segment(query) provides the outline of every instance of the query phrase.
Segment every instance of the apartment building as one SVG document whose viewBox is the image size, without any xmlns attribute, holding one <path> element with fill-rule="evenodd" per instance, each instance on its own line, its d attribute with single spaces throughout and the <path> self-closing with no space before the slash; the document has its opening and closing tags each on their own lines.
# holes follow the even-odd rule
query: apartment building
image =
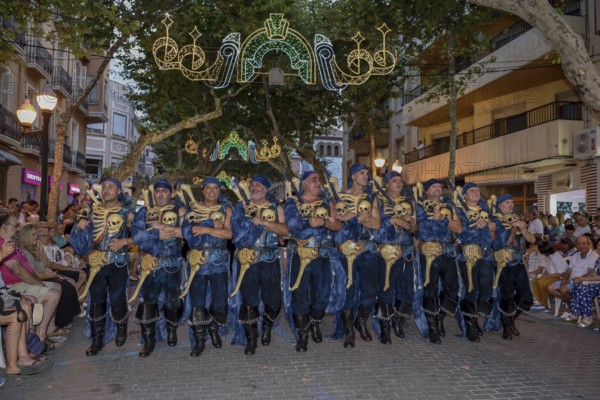
<svg viewBox="0 0 600 400">
<path fill-rule="evenodd" d="M 54 142 L 58 117 L 82 92 L 87 83 L 95 75 L 102 60 L 100 56 L 93 59 L 75 59 L 70 51 L 62 46 L 58 40 L 50 41 L 25 33 L 18 32 L 14 44 L 17 59 L 0 67 L 0 199 L 6 200 L 13 197 L 23 201 L 31 199 L 40 200 L 41 169 L 40 134 L 24 134 L 16 114 L 17 110 L 28 97 L 38 112 L 32 130 L 41 129 L 42 117 L 39 108 L 35 101 L 35 97 L 47 84 L 51 85 L 58 98 L 57 106 L 53 113 L 49 129 L 49 160 L 48 171 L 51 178 L 55 166 L 63 169 L 60 191 L 59 206 L 63 207 L 72 199 L 72 195 L 79 192 L 84 188 L 86 163 L 86 126 L 91 123 L 107 120 L 107 110 L 105 96 L 107 72 L 105 73 L 93 91 L 76 110 L 67 128 L 67 135 L 64 145 L 63 165 L 56 166 L 54 162 Z M 0 19 L 0 23 L 3 27 L 17 31 L 15 19 Z M 49 186 L 55 184 L 49 179 Z"/>
</svg>

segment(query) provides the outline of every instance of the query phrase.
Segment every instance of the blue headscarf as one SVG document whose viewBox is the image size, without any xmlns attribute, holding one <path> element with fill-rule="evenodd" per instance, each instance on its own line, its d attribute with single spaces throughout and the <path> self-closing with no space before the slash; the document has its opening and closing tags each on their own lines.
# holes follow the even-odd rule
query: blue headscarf
<svg viewBox="0 0 600 400">
<path fill-rule="evenodd" d="M 104 182 L 111 182 L 115 184 L 118 188 L 120 190 L 122 190 L 122 186 L 120 181 L 115 178 L 109 177 L 104 177 L 106 178 L 102 178 L 100 184 L 101 184 Z"/>
<path fill-rule="evenodd" d="M 311 175 L 315 173 L 315 171 L 313 170 L 309 170 L 305 172 L 301 175 L 300 182 L 301 180 L 301 182 L 308 178 Z"/>
<path fill-rule="evenodd" d="M 252 177 L 252 182 L 256 182 L 259 183 L 264 186 L 268 189 L 270 189 L 272 185 L 271 181 L 266 177 L 263 175 L 256 175 Z"/>
<path fill-rule="evenodd" d="M 172 192 L 172 186 L 170 182 L 166 180 L 162 179 L 157 181 L 154 184 L 154 189 L 163 188 L 167 189 Z"/>
<path fill-rule="evenodd" d="M 210 184 L 214 184 L 220 187 L 221 187 L 221 182 L 216 178 L 212 176 L 209 176 L 203 180 L 202 185 L 203 189 L 206 185 Z"/>
<path fill-rule="evenodd" d="M 462 189 L 462 195 L 464 196 L 469 189 L 476 187 L 478 187 L 478 185 L 476 183 L 472 182 L 467 182 Z"/>
<path fill-rule="evenodd" d="M 424 191 L 426 192 L 432 185 L 437 184 L 443 185 L 444 183 L 444 182 L 438 179 L 431 179 L 427 181 L 426 181 L 424 185 Z"/>
<path fill-rule="evenodd" d="M 349 173 L 348 184 L 348 188 L 352 188 L 352 176 L 359 172 L 363 170 L 368 170 L 368 167 L 363 163 L 354 163 L 350 168 Z"/>
<path fill-rule="evenodd" d="M 401 175 L 399 172 L 395 171 L 389 171 L 391 172 L 387 172 L 384 176 L 383 181 L 384 186 L 386 186 L 392 178 L 397 177 L 401 177 Z"/>
<path fill-rule="evenodd" d="M 512 196 L 509 194 L 501 194 L 501 195 L 497 197 L 496 206 L 497 207 L 502 203 L 505 201 L 512 199 Z"/>
</svg>

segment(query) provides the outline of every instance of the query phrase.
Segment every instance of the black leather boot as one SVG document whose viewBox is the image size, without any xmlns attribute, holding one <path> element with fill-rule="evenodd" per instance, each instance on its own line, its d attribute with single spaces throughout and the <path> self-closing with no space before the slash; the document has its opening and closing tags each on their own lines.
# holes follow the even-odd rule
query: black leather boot
<svg viewBox="0 0 600 400">
<path fill-rule="evenodd" d="M 475 304 L 473 301 L 465 300 L 461 300 L 461 310 L 463 317 L 465 321 L 466 331 L 466 336 L 469 341 L 476 342 L 480 341 L 479 335 L 477 331 L 477 320 L 478 316 Z"/>
<path fill-rule="evenodd" d="M 360 305 L 358 312 L 358 317 L 355 323 L 355 327 L 359 333 L 362 340 L 367 341 L 371 341 L 372 337 L 368 329 L 366 324 L 368 318 L 371 313 L 371 308 Z"/>
<path fill-rule="evenodd" d="M 261 341 L 262 345 L 267 346 L 271 343 L 272 337 L 272 330 L 274 323 L 278 316 L 281 308 L 275 309 L 272 308 L 267 305 L 266 304 L 262 318 L 262 330 Z"/>
<path fill-rule="evenodd" d="M 513 322 L 512 321 L 515 311 L 514 307 L 514 303 L 510 300 L 506 300 L 502 299 L 499 306 L 501 315 L 501 319 L 503 330 L 502 337 L 507 340 L 512 340 L 513 336 L 511 326 Z"/>
<path fill-rule="evenodd" d="M 380 302 L 377 306 L 376 316 L 379 322 L 380 328 L 380 340 L 382 344 L 391 344 L 391 320 L 393 316 L 394 312 L 392 305 Z"/>
<path fill-rule="evenodd" d="M 477 308 L 479 316 L 480 315 L 488 316 L 490 315 L 493 308 L 493 304 L 492 300 L 488 301 L 479 300 L 477 303 Z M 480 336 L 483 336 L 484 333 L 482 329 L 478 323 L 478 320 L 476 320 L 476 325 L 477 331 Z"/>
<path fill-rule="evenodd" d="M 517 318 L 521 313 L 521 310 L 517 309 L 515 314 L 514 316 L 510 318 L 510 329 L 513 335 L 515 336 L 519 336 L 521 334 L 520 333 L 515 324 L 515 322 Z"/>
<path fill-rule="evenodd" d="M 352 309 L 346 309 L 342 311 L 341 316 L 345 334 L 343 346 L 345 348 L 350 347 L 354 348 L 355 341 L 354 322 L 355 318 L 354 313 Z"/>
<path fill-rule="evenodd" d="M 438 326 L 438 332 L 441 337 L 445 337 L 446 333 L 444 325 L 444 320 L 447 314 L 454 315 L 456 311 L 458 302 L 449 296 L 441 292 L 439 301 L 440 309 L 439 315 L 437 316 Z"/>
<path fill-rule="evenodd" d="M 177 335 L 177 328 L 180 322 L 181 318 L 183 314 L 183 307 L 180 303 L 180 307 L 176 310 L 167 309 L 165 306 L 164 311 L 164 317 L 167 323 L 167 329 L 168 333 L 167 338 L 167 344 L 172 347 L 176 345 L 178 340 Z"/>
<path fill-rule="evenodd" d="M 116 334 L 115 343 L 117 347 L 122 347 L 125 343 L 127 339 L 128 308 L 126 303 L 117 307 L 112 307 L 112 318 L 116 325 L 117 330 Z"/>
<path fill-rule="evenodd" d="M 141 332 L 144 343 L 143 347 L 139 352 L 139 357 L 147 357 L 153 352 L 156 342 L 155 336 L 156 330 L 156 322 L 160 317 L 158 306 L 157 304 L 139 304 L 137 309 L 135 319 L 141 323 Z"/>
<path fill-rule="evenodd" d="M 298 335 L 298 339 L 295 348 L 297 352 L 303 352 L 307 351 L 308 337 L 308 329 L 310 322 L 309 316 L 305 314 L 301 315 L 297 314 L 293 314 L 293 318 L 296 328 Z"/>
<path fill-rule="evenodd" d="M 202 307 L 193 307 L 190 317 L 190 322 L 195 342 L 195 345 L 192 349 L 190 356 L 195 357 L 199 356 L 204 351 L 206 342 L 205 335 L 208 325 L 210 322 L 210 317 L 206 308 Z"/>
<path fill-rule="evenodd" d="M 212 344 L 216 348 L 222 348 L 222 341 L 218 330 L 220 325 L 225 325 L 227 320 L 227 314 L 219 312 L 212 312 L 212 319 L 208 327 L 208 329 Z"/>
<path fill-rule="evenodd" d="M 394 314 L 392 318 L 392 324 L 394 331 L 395 335 L 400 338 L 404 338 L 405 336 L 404 328 L 406 323 L 407 318 L 409 318 L 412 313 L 412 304 L 404 302 L 397 300 L 395 306 L 395 310 Z"/>
<path fill-rule="evenodd" d="M 441 342 L 439 328 L 439 321 L 438 317 L 439 309 L 437 306 L 437 298 L 432 298 L 428 297 L 423 299 L 423 306 L 422 306 L 427 323 L 429 333 L 428 337 L 431 343 L 440 344 Z"/>
<path fill-rule="evenodd" d="M 243 326 L 247 342 L 244 352 L 245 355 L 254 355 L 257 347 L 258 335 L 258 321 L 259 317 L 258 308 L 250 306 L 242 305 L 240 309 L 239 320 Z"/>
<path fill-rule="evenodd" d="M 105 330 L 105 323 L 107 307 L 105 303 L 96 303 L 91 305 L 90 303 L 89 316 L 91 327 L 92 344 L 86 351 L 86 355 L 91 356 L 96 355 L 103 347 L 103 342 Z"/>
<path fill-rule="evenodd" d="M 324 316 L 325 312 L 319 310 L 311 309 L 309 315 L 310 319 L 310 323 L 309 327 L 311 335 L 312 340 L 316 343 L 322 343 L 323 339 L 322 333 L 320 329 L 320 323 Z"/>
</svg>

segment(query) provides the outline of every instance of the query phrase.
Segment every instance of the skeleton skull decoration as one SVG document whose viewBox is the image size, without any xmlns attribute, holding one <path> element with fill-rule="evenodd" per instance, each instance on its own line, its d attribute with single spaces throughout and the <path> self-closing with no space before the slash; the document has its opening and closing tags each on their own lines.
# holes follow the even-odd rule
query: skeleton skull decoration
<svg viewBox="0 0 600 400">
<path fill-rule="evenodd" d="M 469 223 L 475 223 L 479 218 L 479 211 L 477 210 L 469 210 L 468 212 L 467 210 L 466 216 Z"/>
<path fill-rule="evenodd" d="M 440 212 L 443 218 L 446 219 L 450 220 L 452 217 L 452 212 L 450 208 L 446 207 L 442 207 L 440 210 Z"/>
<path fill-rule="evenodd" d="M 486 211 L 482 210 L 481 210 L 479 214 L 479 217 L 485 221 L 489 223 L 489 215 Z"/>
<path fill-rule="evenodd" d="M 153 208 L 149 210 L 148 209 L 147 217 L 147 221 L 159 220 L 160 213 L 158 209 Z"/>
<path fill-rule="evenodd" d="M 210 214 L 210 219 L 213 221 L 224 222 L 225 220 L 225 216 L 222 212 L 218 211 L 215 211 Z"/>
<path fill-rule="evenodd" d="M 200 222 L 201 222 L 201 218 L 199 214 L 195 212 L 191 212 L 186 215 L 186 220 L 187 218 L 188 223 L 192 224 L 196 224 Z"/>
<path fill-rule="evenodd" d="M 423 205 L 427 213 L 433 213 L 436 206 L 436 202 L 437 201 L 428 199 L 423 201 Z"/>
<path fill-rule="evenodd" d="M 401 202 L 403 203 L 398 204 L 393 207 L 393 211 L 395 215 L 401 218 L 405 216 L 411 212 L 411 205 L 405 202 Z"/>
<path fill-rule="evenodd" d="M 300 204 L 299 211 L 300 215 L 303 219 L 311 217 L 313 213 L 313 209 L 311 205 L 309 204 L 302 204 L 301 206 Z"/>
<path fill-rule="evenodd" d="M 120 231 L 122 226 L 124 222 L 123 216 L 119 214 L 113 213 L 114 214 L 110 214 L 107 220 L 107 229 L 109 234 L 112 235 L 116 234 Z"/>
<path fill-rule="evenodd" d="M 86 207 L 84 207 L 76 214 L 75 219 L 76 221 L 83 220 L 88 220 L 89 218 L 90 212 L 90 208 Z"/>
<path fill-rule="evenodd" d="M 258 207 L 257 206 L 253 204 L 248 204 L 250 205 L 245 206 L 245 215 L 248 217 L 253 218 L 257 215 L 258 211 Z"/>
<path fill-rule="evenodd" d="M 175 226 L 177 222 L 178 217 L 176 213 L 171 211 L 170 211 L 163 213 L 162 219 L 162 223 L 166 225 Z"/>
<path fill-rule="evenodd" d="M 268 221 L 274 222 L 276 218 L 276 214 L 275 213 L 272 209 L 268 208 L 264 208 L 266 209 L 263 209 L 261 215 L 261 219 Z"/>
<path fill-rule="evenodd" d="M 341 217 L 348 213 L 348 206 L 347 204 L 343 202 L 340 202 L 335 205 L 335 210 L 337 215 Z"/>
<path fill-rule="evenodd" d="M 363 200 L 359 203 L 358 208 L 358 213 L 370 213 L 371 211 L 372 206 L 370 202 L 367 200 Z"/>
<path fill-rule="evenodd" d="M 328 218 L 329 216 L 328 210 L 324 207 L 318 207 L 315 212 L 315 216 L 319 218 Z"/>
<path fill-rule="evenodd" d="M 518 221 L 518 216 L 515 214 L 505 214 L 502 218 L 503 225 L 507 228 L 509 228 L 511 227 L 513 223 Z"/>
</svg>

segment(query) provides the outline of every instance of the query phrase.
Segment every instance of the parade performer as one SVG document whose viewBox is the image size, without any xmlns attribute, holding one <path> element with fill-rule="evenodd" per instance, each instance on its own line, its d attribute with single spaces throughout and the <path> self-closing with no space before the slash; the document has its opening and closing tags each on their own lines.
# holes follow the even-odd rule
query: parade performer
<svg viewBox="0 0 600 400">
<path fill-rule="evenodd" d="M 513 212 L 514 206 L 511 194 L 503 194 L 498 197 L 495 205 L 497 212 L 493 217 L 496 224 L 496 231 L 495 238 L 492 244 L 496 266 L 496 275 L 494 287 L 499 287 L 500 299 L 499 303 L 500 315 L 503 331 L 503 339 L 511 340 L 513 335 L 518 336 L 519 332 L 515 325 L 515 320 L 521 311 L 528 311 L 533 303 L 533 297 L 530 287 L 528 273 L 524 264 L 525 242 L 535 243 L 535 236 L 527 230 L 527 223 L 519 219 L 518 215 Z"/>
<path fill-rule="evenodd" d="M 441 343 L 440 336 L 445 336 L 445 329 L 443 323 L 446 314 L 454 315 L 457 307 L 459 285 L 457 268 L 455 263 L 456 249 L 453 243 L 453 233 L 460 233 L 462 229 L 461 222 L 452 206 L 441 202 L 441 197 L 443 181 L 435 179 L 429 179 L 423 186 L 426 199 L 421 201 L 421 192 L 415 196 L 418 200 L 417 211 L 418 237 L 421 247 L 421 267 L 424 271 L 424 291 L 422 308 L 425 314 L 429 333 L 429 340 L 433 343 Z M 440 278 L 442 283 L 441 291 L 439 287 Z"/>
<path fill-rule="evenodd" d="M 404 328 L 407 318 L 411 318 L 413 301 L 417 282 L 414 267 L 415 256 L 416 252 L 413 247 L 413 234 L 416 230 L 416 221 L 410 188 L 404 184 L 401 174 L 394 170 L 385 174 L 383 181 L 385 189 L 379 193 L 383 206 L 380 211 L 381 225 L 375 236 L 379 251 L 386 264 L 386 269 L 383 277 L 383 284 L 380 284 L 380 298 L 389 310 L 393 305 L 393 314 L 391 318 L 395 335 L 400 338 L 405 338 Z M 389 320 L 378 314 L 381 331 L 380 340 L 384 343 L 391 343 Z"/>
<path fill-rule="evenodd" d="M 373 193 L 366 193 L 365 189 L 369 182 L 370 176 L 368 168 L 362 163 L 356 163 L 351 166 L 349 171 L 348 190 L 340 195 L 342 203 L 335 206 L 336 218 L 342 222 L 342 229 L 336 233 L 335 239 L 343 255 L 342 262 L 347 271 L 347 284 L 346 297 L 342 313 L 342 319 L 345 334 L 344 341 L 344 347 L 354 347 L 354 341 L 355 337 L 354 328 L 358 330 L 362 339 L 366 341 L 373 340 L 367 328 L 367 320 L 376 305 L 391 314 L 391 310 L 386 308 L 384 304 L 378 304 L 379 275 L 384 273 L 384 263 L 378 253 L 377 245 L 372 239 L 374 231 L 380 228 L 379 202 Z M 357 290 L 361 291 L 358 303 L 358 316 L 355 321 L 355 314 Z M 359 285 L 356 285 L 355 276 L 359 278 Z"/>
<path fill-rule="evenodd" d="M 479 342 L 483 332 L 478 324 L 479 313 L 487 316 L 491 313 L 493 304 L 492 299 L 494 270 L 493 265 L 493 255 L 491 244 L 495 234 L 496 225 L 491 219 L 491 212 L 487 205 L 481 198 L 480 190 L 477 184 L 469 182 L 461 189 L 467 208 L 462 207 L 458 209 L 463 229 L 457 237 L 460 242 L 461 254 L 458 258 L 458 263 L 463 283 L 464 295 L 460 304 L 460 309 L 466 325 L 466 336 L 470 341 Z"/>
<path fill-rule="evenodd" d="M 261 300 L 264 305 L 264 311 L 262 315 L 262 328 L 261 343 L 267 347 L 271 341 L 272 327 L 280 312 L 282 300 L 281 285 L 281 269 L 279 258 L 278 236 L 285 236 L 289 233 L 286 225 L 283 208 L 268 197 L 268 191 L 271 187 L 271 181 L 263 175 L 255 175 L 250 185 L 248 196 L 237 190 L 238 195 L 242 201 L 234 207 L 231 222 L 234 243 L 239 266 L 239 274 L 237 283 L 232 295 L 233 297 L 239 289 L 242 303 L 239 312 L 239 321 L 243 326 L 246 339 L 246 346 L 244 351 L 245 355 L 253 355 L 256 350 L 258 337 L 259 305 Z"/>
<path fill-rule="evenodd" d="M 312 170 L 302 173 L 301 184 L 297 199 L 289 198 L 285 205 L 285 218 L 291 236 L 290 247 L 292 253 L 290 277 L 292 312 L 293 320 L 298 336 L 296 351 L 306 351 L 308 343 L 308 330 L 315 343 L 320 343 L 323 339 L 319 324 L 323 319 L 329 300 L 333 278 L 331 260 L 335 255 L 335 249 L 332 232 L 341 230 L 341 223 L 331 216 L 330 211 L 334 206 L 333 202 L 322 196 L 322 186 L 319 175 Z"/>
<path fill-rule="evenodd" d="M 232 238 L 230 222 L 232 212 L 231 203 L 222 198 L 220 182 L 214 177 L 208 177 L 202 181 L 204 201 L 196 202 L 188 185 L 181 187 L 187 191 L 189 211 L 185 216 L 182 226 L 182 233 L 189 245 L 188 259 L 191 270 L 185 290 L 180 297 L 184 297 L 188 290 L 192 308 L 189 322 L 192 329 L 195 343 L 190 355 L 199 356 L 205 348 L 205 335 L 207 328 L 214 348 L 222 348 L 222 342 L 218 332 L 219 326 L 227 326 L 228 296 L 229 253 L 227 249 L 227 240 Z M 210 306 L 207 310 L 207 301 L 210 297 Z"/>
<path fill-rule="evenodd" d="M 164 305 L 163 309 L 168 331 L 167 344 L 174 347 L 177 343 L 177 328 L 183 314 L 183 304 L 179 298 L 183 261 L 181 256 L 182 236 L 180 220 L 185 213 L 185 209 L 178 206 L 172 202 L 172 187 L 169 181 L 159 180 L 149 188 L 152 193 L 145 206 L 136 213 L 132 226 L 132 237 L 143 253 L 141 261 L 142 273 L 134 297 L 141 287 L 141 301 L 137 309 L 135 318 L 141 325 L 141 331 L 144 344 L 139 353 L 139 357 L 148 357 L 155 348 L 156 340 L 156 322 L 160 319 L 160 315 L 158 302 L 160 293 L 164 291 Z"/>
<path fill-rule="evenodd" d="M 133 245 L 133 241 L 129 236 L 129 226 L 133 217 L 133 207 L 130 201 L 122 193 L 121 182 L 113 178 L 104 178 L 101 182 L 101 193 L 102 201 L 95 199 L 90 212 L 86 211 L 76 215 L 79 220 L 70 233 L 70 242 L 73 248 L 79 255 L 87 256 L 90 267 L 90 274 L 86 288 L 82 296 L 89 290 L 90 298 L 88 308 L 88 317 L 91 327 L 92 344 L 86 351 L 86 355 L 95 355 L 102 349 L 105 333 L 105 321 L 107 310 L 107 295 L 110 300 L 111 308 L 110 314 L 117 328 L 115 343 L 118 347 L 123 346 L 127 338 L 128 308 L 126 294 L 126 289 L 128 274 L 128 246 Z"/>
</svg>

